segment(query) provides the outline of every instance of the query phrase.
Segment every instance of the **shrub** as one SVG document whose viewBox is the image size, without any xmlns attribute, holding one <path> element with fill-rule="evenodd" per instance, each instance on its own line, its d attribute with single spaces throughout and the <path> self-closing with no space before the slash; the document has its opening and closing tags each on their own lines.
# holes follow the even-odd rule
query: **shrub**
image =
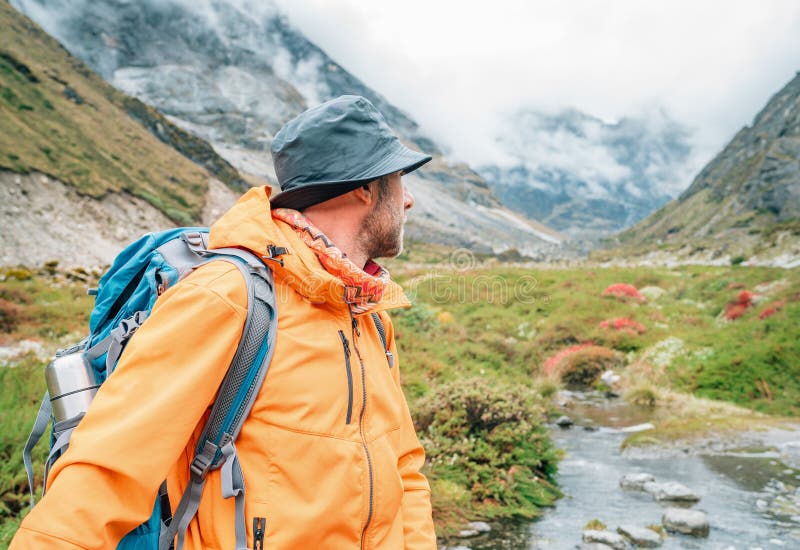
<svg viewBox="0 0 800 550">
<path fill-rule="evenodd" d="M 22 319 L 24 312 L 23 308 L 21 306 L 3 298 L 0 298 L 0 333 L 10 333 L 14 331 Z"/>
<path fill-rule="evenodd" d="M 567 387 L 572 388 L 588 387 L 595 385 L 604 371 L 620 368 L 623 364 L 623 358 L 618 352 L 601 346 L 597 346 L 589 343 L 568 348 L 556 354 L 545 362 L 545 372 L 554 375 L 562 380 Z"/>
<path fill-rule="evenodd" d="M 599 324 L 600 328 L 607 329 L 611 329 L 624 332 L 635 335 L 646 333 L 646 328 L 642 324 L 625 317 L 620 318 L 615 318 L 603 321 Z"/>
<path fill-rule="evenodd" d="M 742 290 L 738 295 L 736 300 L 727 304 L 725 308 L 724 317 L 728 320 L 735 320 L 742 316 L 753 304 L 754 293 L 747 290 Z"/>
<path fill-rule="evenodd" d="M 646 299 L 633 285 L 621 283 L 614 283 L 609 286 L 600 294 L 605 297 L 608 296 L 614 297 L 626 301 L 631 300 L 639 302 L 645 302 Z"/>
<path fill-rule="evenodd" d="M 553 481 L 559 452 L 554 446 L 544 425 L 545 410 L 541 398 L 528 388 L 500 383 L 487 384 L 485 378 L 468 378 L 443 385 L 419 401 L 416 407 L 416 426 L 429 460 L 428 465 L 437 486 L 446 481 L 457 485 L 470 494 L 470 501 L 480 515 L 534 517 L 541 506 L 550 506 L 559 495 Z M 449 492 L 459 498 L 460 492 L 451 486 Z M 437 510 L 438 515 L 449 513 L 445 510 Z"/>
<path fill-rule="evenodd" d="M 776 301 L 766 305 L 764 309 L 760 312 L 759 317 L 760 320 L 763 320 L 774 315 L 783 307 L 784 307 L 786 302 L 782 300 Z"/>
</svg>

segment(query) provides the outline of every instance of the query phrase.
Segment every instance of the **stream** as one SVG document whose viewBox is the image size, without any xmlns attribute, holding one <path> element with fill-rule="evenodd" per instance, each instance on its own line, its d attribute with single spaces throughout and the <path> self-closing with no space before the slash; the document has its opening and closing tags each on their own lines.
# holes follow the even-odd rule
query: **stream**
<svg viewBox="0 0 800 550">
<path fill-rule="evenodd" d="M 738 447 L 709 440 L 695 447 L 620 452 L 620 445 L 627 435 L 620 429 L 648 422 L 649 409 L 629 405 L 621 400 L 588 394 L 575 394 L 567 413 L 576 424 L 567 430 L 553 425 L 553 439 L 566 453 L 559 467 L 558 481 L 565 496 L 535 522 L 513 522 L 492 525 L 492 532 L 463 540 L 452 548 L 479 550 L 577 549 L 582 547 L 581 537 L 584 526 L 592 519 L 601 520 L 611 532 L 621 525 L 647 526 L 660 525 L 663 512 L 670 504 L 657 502 L 646 492 L 621 490 L 619 481 L 627 473 L 650 473 L 659 482 L 676 481 L 690 488 L 701 499 L 690 508 L 706 512 L 710 526 L 709 537 L 701 538 L 671 533 L 663 539 L 662 549 L 752 550 L 800 549 L 800 425 L 793 430 L 773 430 L 744 435 Z"/>
</svg>

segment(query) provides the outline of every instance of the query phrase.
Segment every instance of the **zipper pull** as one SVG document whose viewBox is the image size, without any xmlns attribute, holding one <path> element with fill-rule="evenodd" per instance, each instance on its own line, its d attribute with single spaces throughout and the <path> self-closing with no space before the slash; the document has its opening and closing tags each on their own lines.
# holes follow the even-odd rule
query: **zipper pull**
<svg viewBox="0 0 800 550">
<path fill-rule="evenodd" d="M 253 530 L 254 550 L 263 550 L 263 543 L 266 525 L 266 518 L 262 517 L 253 517 Z"/>
<path fill-rule="evenodd" d="M 352 328 L 356 335 L 360 337 L 360 332 L 357 319 L 355 317 L 351 317 L 352 324 Z"/>
</svg>

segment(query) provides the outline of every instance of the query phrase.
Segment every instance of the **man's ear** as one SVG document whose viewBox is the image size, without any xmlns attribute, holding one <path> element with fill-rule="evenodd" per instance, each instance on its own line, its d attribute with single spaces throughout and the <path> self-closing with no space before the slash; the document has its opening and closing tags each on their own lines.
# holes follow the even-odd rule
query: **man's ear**
<svg viewBox="0 0 800 550">
<path fill-rule="evenodd" d="M 368 182 L 357 188 L 352 191 L 351 192 L 356 199 L 361 202 L 367 205 L 371 205 L 374 201 L 376 196 L 376 190 L 372 182 Z"/>
</svg>

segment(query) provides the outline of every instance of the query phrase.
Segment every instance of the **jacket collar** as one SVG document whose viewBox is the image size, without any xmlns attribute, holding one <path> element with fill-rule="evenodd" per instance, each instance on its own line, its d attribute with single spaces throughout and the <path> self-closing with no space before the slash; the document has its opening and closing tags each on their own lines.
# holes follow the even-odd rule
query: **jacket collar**
<svg viewBox="0 0 800 550">
<path fill-rule="evenodd" d="M 287 284 L 310 302 L 318 304 L 328 304 L 336 308 L 348 308 L 345 296 L 346 288 L 342 280 L 325 270 L 313 250 L 308 247 L 289 224 L 272 218 L 270 214 L 269 187 L 257 187 L 246 192 L 233 207 L 212 225 L 209 237 L 209 248 L 237 247 L 246 248 L 264 259 L 272 256 L 271 247 L 282 248 L 287 252 L 274 260 L 267 260 L 277 280 Z M 386 284 L 381 300 L 369 312 L 401 307 L 410 307 L 410 303 L 399 285 L 390 280 Z"/>
</svg>

